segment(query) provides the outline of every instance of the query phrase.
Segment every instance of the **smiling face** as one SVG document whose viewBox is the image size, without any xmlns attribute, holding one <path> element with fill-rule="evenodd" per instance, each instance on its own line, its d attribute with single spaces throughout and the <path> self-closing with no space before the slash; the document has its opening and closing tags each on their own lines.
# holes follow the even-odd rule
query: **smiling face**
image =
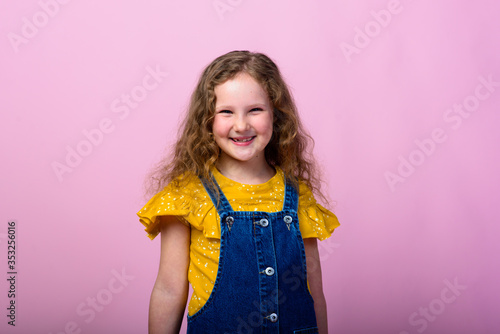
<svg viewBox="0 0 500 334">
<path fill-rule="evenodd" d="M 214 119 L 212 128 L 215 140 L 221 151 L 218 163 L 220 167 L 237 164 L 249 166 L 256 168 L 267 166 L 264 151 L 272 136 L 273 130 L 273 110 L 266 92 L 257 81 L 245 72 L 241 72 L 231 79 L 215 87 L 216 102 Z"/>
</svg>

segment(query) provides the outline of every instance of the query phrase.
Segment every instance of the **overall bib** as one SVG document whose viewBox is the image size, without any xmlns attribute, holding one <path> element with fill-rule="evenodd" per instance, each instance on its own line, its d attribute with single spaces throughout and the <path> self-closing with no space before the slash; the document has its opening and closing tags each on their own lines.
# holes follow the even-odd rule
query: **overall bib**
<svg viewBox="0 0 500 334">
<path fill-rule="evenodd" d="M 305 252 L 297 215 L 298 195 L 294 187 L 286 182 L 284 204 L 282 211 L 273 213 L 258 211 L 234 211 L 212 176 L 217 190 L 212 189 L 208 183 L 202 180 L 204 186 L 219 214 L 221 231 L 219 265 L 216 280 L 210 296 L 205 305 L 193 315 L 188 317 L 187 334 L 201 333 L 205 334 L 248 333 L 258 334 L 271 333 L 298 333 L 302 334 L 317 333 L 317 327 L 313 301 L 307 286 Z M 216 197 L 219 190 L 219 201 Z"/>
</svg>

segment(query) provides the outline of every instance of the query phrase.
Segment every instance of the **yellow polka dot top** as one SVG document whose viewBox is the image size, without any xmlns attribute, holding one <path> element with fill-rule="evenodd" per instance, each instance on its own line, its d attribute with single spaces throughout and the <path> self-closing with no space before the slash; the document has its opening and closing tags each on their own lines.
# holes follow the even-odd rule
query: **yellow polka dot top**
<svg viewBox="0 0 500 334">
<path fill-rule="evenodd" d="M 159 234 L 159 216 L 170 215 L 176 216 L 191 227 L 190 262 L 189 266 L 188 279 L 194 290 L 188 308 L 188 314 L 192 315 L 202 308 L 210 296 L 217 275 L 220 240 L 220 222 L 216 209 L 198 177 L 193 176 L 188 178 L 188 183 L 180 187 L 171 183 L 156 195 L 137 213 L 150 239 L 154 239 Z M 235 211 L 256 211 L 277 212 L 282 210 L 284 193 L 284 172 L 278 168 L 276 174 L 266 183 L 255 185 L 242 184 L 229 179 L 222 175 L 217 169 L 213 169 L 213 174 L 222 191 Z M 334 214 L 317 203 L 311 191 L 305 184 L 301 183 L 299 187 L 299 196 L 298 213 L 300 230 L 303 238 L 317 238 L 321 240 L 328 238 L 339 224 L 337 218 Z"/>
</svg>

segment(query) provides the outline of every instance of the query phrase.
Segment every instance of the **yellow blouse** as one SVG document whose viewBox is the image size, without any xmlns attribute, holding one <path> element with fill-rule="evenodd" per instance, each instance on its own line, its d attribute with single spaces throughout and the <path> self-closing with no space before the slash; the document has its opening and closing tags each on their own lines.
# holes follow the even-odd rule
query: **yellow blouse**
<svg viewBox="0 0 500 334">
<path fill-rule="evenodd" d="M 220 219 L 212 202 L 199 179 L 195 176 L 191 176 L 185 186 L 177 187 L 171 183 L 149 200 L 147 204 L 137 213 L 150 239 L 154 239 L 159 233 L 159 216 L 170 215 L 176 216 L 191 227 L 190 261 L 188 279 L 193 288 L 193 292 L 188 309 L 188 314 L 192 315 L 202 308 L 208 299 L 212 290 L 216 279 L 218 266 L 220 239 Z M 222 191 L 235 211 L 256 211 L 277 212 L 282 210 L 284 193 L 284 173 L 278 167 L 276 174 L 266 183 L 255 185 L 242 184 L 227 178 L 214 168 L 213 174 Z M 316 238 L 323 240 L 329 237 L 335 228 L 340 225 L 335 215 L 317 203 L 311 191 L 305 184 L 301 183 L 299 187 L 299 202 L 298 207 L 299 227 L 303 238 Z"/>
</svg>

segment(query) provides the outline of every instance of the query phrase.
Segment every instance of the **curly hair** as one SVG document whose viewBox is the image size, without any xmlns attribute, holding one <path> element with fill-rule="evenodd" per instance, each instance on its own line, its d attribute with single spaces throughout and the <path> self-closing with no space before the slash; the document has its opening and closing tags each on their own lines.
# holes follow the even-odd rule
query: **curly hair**
<svg viewBox="0 0 500 334">
<path fill-rule="evenodd" d="M 212 127 L 215 114 L 216 96 L 213 88 L 233 78 L 241 72 L 247 73 L 259 83 L 267 93 L 271 104 L 274 109 L 273 133 L 270 141 L 265 149 L 265 157 L 270 166 L 280 166 L 289 181 L 298 189 L 299 181 L 303 182 L 317 195 L 326 201 L 325 197 L 321 191 L 321 180 L 318 168 L 312 153 L 313 140 L 301 124 L 294 100 L 276 64 L 265 54 L 246 51 L 232 51 L 215 59 L 203 72 L 191 97 L 187 113 L 182 124 L 178 139 L 169 155 L 164 158 L 151 173 L 147 180 L 149 184 L 149 192 L 154 193 L 158 192 L 170 182 L 190 181 L 185 176 L 193 175 L 210 180 L 210 171 L 216 164 L 220 153 L 220 149 L 213 138 Z"/>
</svg>

